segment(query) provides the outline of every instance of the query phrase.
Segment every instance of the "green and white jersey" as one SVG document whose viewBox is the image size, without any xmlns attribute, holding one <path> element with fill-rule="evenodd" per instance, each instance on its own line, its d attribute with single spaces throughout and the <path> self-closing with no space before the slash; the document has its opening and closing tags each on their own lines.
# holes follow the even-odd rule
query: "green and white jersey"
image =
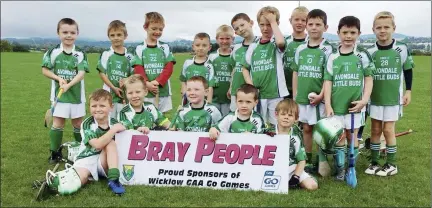
<svg viewBox="0 0 432 208">
<path fill-rule="evenodd" d="M 192 58 L 188 58 L 190 59 L 185 60 L 182 71 L 179 78 L 181 82 L 185 82 L 190 78 L 194 76 L 200 76 L 205 77 L 209 85 L 209 87 L 215 87 L 217 83 L 217 81 L 215 78 L 214 67 L 210 60 L 207 57 L 207 60 L 203 63 L 196 63 L 195 60 L 195 56 Z"/>
<path fill-rule="evenodd" d="M 306 160 L 306 153 L 304 148 L 302 132 L 297 125 L 293 125 L 295 126 L 292 126 L 288 135 L 290 140 L 289 161 L 289 165 L 297 164 L 302 161 Z M 276 124 L 270 131 L 279 134 L 278 128 Z"/>
<path fill-rule="evenodd" d="M 307 105 L 310 103 L 308 98 L 308 94 L 312 92 L 318 93 L 319 95 L 323 87 L 324 77 L 324 72 L 326 67 L 326 63 L 331 53 L 336 51 L 330 43 L 325 39 L 318 45 L 313 47 L 309 46 L 309 41 L 301 45 L 297 48 L 293 62 L 291 62 L 291 69 L 296 72 L 298 76 L 297 87 L 297 94 L 295 99 L 298 104 Z"/>
<path fill-rule="evenodd" d="M 164 117 L 163 113 L 158 110 L 152 103 L 148 102 L 144 102 L 142 108 L 142 112 L 136 112 L 133 107 L 129 104 L 125 105 L 118 115 L 118 121 L 124 125 L 126 129 L 133 129 L 137 130 L 140 127 L 147 127 L 151 129 L 155 126 L 161 126 L 169 120 Z"/>
<path fill-rule="evenodd" d="M 287 45 L 285 49 L 284 58 L 284 69 L 286 84 L 288 89 L 292 91 L 292 77 L 293 71 L 291 68 L 291 64 L 294 60 L 296 50 L 300 45 L 305 43 L 306 39 L 296 39 L 291 35 L 287 37 L 286 38 L 286 43 Z"/>
<path fill-rule="evenodd" d="M 133 59 L 133 54 L 128 52 L 125 47 L 125 53 L 123 54 L 116 53 L 111 46 L 110 49 L 103 52 L 101 54 L 98 62 L 97 69 L 100 73 L 106 74 L 111 83 L 116 87 L 120 87 L 119 83 L 121 79 L 126 78 L 133 74 L 133 68 L 131 64 L 131 60 Z M 111 89 L 108 85 L 104 84 L 102 88 L 110 92 L 113 98 L 113 103 L 122 103 L 122 99 L 114 92 Z"/>
<path fill-rule="evenodd" d="M 238 110 L 234 111 L 236 112 L 231 112 L 221 119 L 215 127 L 216 128 L 221 132 L 224 133 L 244 133 L 242 132 L 259 133 L 257 134 L 263 133 L 266 127 L 265 122 L 261 116 L 261 115 L 254 111 L 251 114 L 249 118 L 245 120 L 241 120 L 238 116 Z"/>
<path fill-rule="evenodd" d="M 143 66 L 146 74 L 149 81 L 155 80 L 161 73 L 166 64 L 170 62 L 176 63 L 175 59 L 170 49 L 168 44 L 161 41 L 158 41 L 156 46 L 149 46 L 145 41 L 137 46 L 136 45 L 135 52 L 135 56 L 132 61 L 132 65 L 139 65 Z M 159 96 L 162 97 L 171 96 L 171 86 L 169 78 L 167 82 L 163 87 L 159 87 Z M 146 97 L 150 98 L 154 97 L 154 93 L 148 93 Z"/>
<path fill-rule="evenodd" d="M 368 50 L 371 55 L 375 65 L 373 88 L 370 100 L 372 105 L 383 106 L 390 106 L 403 104 L 403 70 L 414 69 L 414 62 L 407 45 L 399 41 L 393 40 L 393 43 L 388 46 L 380 46 L 376 43 L 370 48 Z"/>
<path fill-rule="evenodd" d="M 324 78 L 326 80 L 332 81 L 331 104 L 335 115 L 345 115 L 349 113 L 348 109 L 351 103 L 351 102 L 361 100 L 364 88 L 364 77 L 371 76 L 375 67 L 370 55 L 367 50 L 357 46 L 355 46 L 352 53 L 342 54 L 339 51 L 330 55 L 328 60 Z"/>
<path fill-rule="evenodd" d="M 208 132 L 210 128 L 214 125 L 220 120 L 222 116 L 219 110 L 213 105 L 209 103 L 205 102 L 202 108 L 193 108 L 188 104 L 184 105 L 177 118 L 174 122 L 176 127 L 178 130 L 194 132 Z"/>
<path fill-rule="evenodd" d="M 231 95 L 235 96 L 238 88 L 245 83 L 244 77 L 242 71 L 242 61 L 245 57 L 246 52 L 248 49 L 249 45 L 245 45 L 243 40 L 242 44 L 241 42 L 235 45 L 231 54 L 232 59 L 235 63 L 234 72 L 232 77 L 231 90 Z M 256 35 L 253 42 L 257 42 L 259 39 Z"/>
<path fill-rule="evenodd" d="M 260 92 L 260 99 L 268 99 L 279 98 L 284 97 L 289 95 L 285 80 L 283 65 L 283 57 L 284 51 L 282 51 L 277 47 L 275 41 L 274 36 L 271 40 L 265 43 L 261 43 L 260 41 L 255 42 L 250 45 L 245 55 L 245 58 L 242 62 L 242 66 L 246 68 L 250 71 L 251 78 L 254 86 L 258 88 Z"/>
<path fill-rule="evenodd" d="M 78 73 L 78 71 L 84 71 L 88 73 L 89 71 L 87 56 L 83 51 L 75 47 L 74 45 L 71 53 L 64 52 L 62 44 L 59 44 L 45 53 L 43 57 L 42 66 L 49 69 L 56 75 L 68 82 L 72 81 Z M 79 104 L 86 102 L 85 94 L 85 90 L 84 79 L 78 83 L 73 86 L 58 99 L 58 102 L 63 103 Z M 60 88 L 58 81 L 52 80 L 51 87 L 50 100 L 53 102 Z"/>
<path fill-rule="evenodd" d="M 89 141 L 93 139 L 98 139 L 108 132 L 112 126 L 118 123 L 116 119 L 112 118 L 108 118 L 108 123 L 109 127 L 106 129 L 101 128 L 93 116 L 91 116 L 84 119 L 84 120 L 81 124 L 81 128 L 80 132 L 82 139 L 82 140 L 76 160 L 80 159 L 99 154 L 103 150 L 99 150 L 95 148 L 90 145 Z"/>
<path fill-rule="evenodd" d="M 230 85 L 231 75 L 235 62 L 231 59 L 230 55 L 220 55 L 219 52 L 219 48 L 218 50 L 210 54 L 209 57 L 210 62 L 212 63 L 214 68 L 215 78 L 217 80 L 218 84 L 216 88 L 214 88 L 213 95 L 213 103 L 223 104 L 227 104 L 230 103 L 230 99 L 227 98 L 227 93 L 229 89 Z"/>
</svg>

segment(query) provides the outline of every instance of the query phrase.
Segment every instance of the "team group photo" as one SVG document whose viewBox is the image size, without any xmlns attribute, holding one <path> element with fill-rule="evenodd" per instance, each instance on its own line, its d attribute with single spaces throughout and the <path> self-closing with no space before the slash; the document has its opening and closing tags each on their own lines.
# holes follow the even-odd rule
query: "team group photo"
<svg viewBox="0 0 432 208">
<path fill-rule="evenodd" d="M 2 206 L 279 206 L 353 206 L 357 207 L 402 206 L 430 207 L 431 55 L 430 2 L 249 2 L 150 2 L 48 2 L 2 2 L 1 100 L 2 158 Z M 29 13 L 26 20 L 13 14 L 19 10 Z"/>
</svg>

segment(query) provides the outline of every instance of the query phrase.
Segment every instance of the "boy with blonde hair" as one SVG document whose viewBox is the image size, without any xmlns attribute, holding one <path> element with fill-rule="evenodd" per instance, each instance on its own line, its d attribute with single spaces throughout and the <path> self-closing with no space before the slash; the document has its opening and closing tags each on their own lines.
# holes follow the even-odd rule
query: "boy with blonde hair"
<svg viewBox="0 0 432 208">
<path fill-rule="evenodd" d="M 110 92 L 113 98 L 113 103 L 114 109 L 110 116 L 115 119 L 122 108 L 123 108 L 125 96 L 122 89 L 123 85 L 123 80 L 133 74 L 133 68 L 131 64 L 131 60 L 133 59 L 133 54 L 127 51 L 127 50 L 124 46 L 124 42 L 128 35 L 127 33 L 126 24 L 119 20 L 114 20 L 109 24 L 108 28 L 107 35 L 111 42 L 111 48 L 101 53 L 98 63 L 97 68 L 100 77 L 104 83 L 103 88 L 104 89 Z"/>
<path fill-rule="evenodd" d="M 313 145 L 312 134 L 313 127 L 324 115 L 324 111 L 325 107 L 322 101 L 324 97 L 324 88 L 323 88 L 325 65 L 330 54 L 335 50 L 331 44 L 323 37 L 323 33 L 327 31 L 327 16 L 325 12 L 319 9 L 314 9 L 309 12 L 307 16 L 307 23 L 306 27 L 308 34 L 308 40 L 296 49 L 294 60 L 290 64 L 293 71 L 293 98 L 299 105 L 299 120 L 302 124 L 303 128 L 303 138 L 307 157 L 306 162 L 306 172 L 314 172 L 317 166 L 313 166 L 313 164 L 318 164 L 318 159 L 312 164 L 312 143 Z"/>
<path fill-rule="evenodd" d="M 240 43 L 236 44 L 232 50 L 231 57 L 235 65 L 231 76 L 232 76 L 230 84 L 230 91 L 229 91 L 231 99 L 230 109 L 233 113 L 237 109 L 236 104 L 236 95 L 237 91 L 245 82 L 242 70 L 241 64 L 249 45 L 258 40 L 258 37 L 254 35 L 252 27 L 254 23 L 247 14 L 243 13 L 238 13 L 231 19 L 231 24 L 236 34 L 245 39 Z"/>
<path fill-rule="evenodd" d="M 175 128 L 170 130 L 175 130 L 197 132 L 209 132 L 209 129 L 214 125 L 220 120 L 222 116 L 219 110 L 212 104 L 205 100 L 205 96 L 208 92 L 209 85 L 205 77 L 199 76 L 193 76 L 186 81 L 186 94 L 188 101 L 178 113 L 178 115 L 174 117 L 177 118 L 171 122 L 175 122 Z"/>
<path fill-rule="evenodd" d="M 392 13 L 385 11 L 379 13 L 374 17 L 373 30 L 378 41 L 368 50 L 371 55 L 376 67 L 374 74 L 372 94 L 370 100 L 370 107 L 369 111 L 371 119 L 371 145 L 372 161 L 365 173 L 370 175 L 387 176 L 391 176 L 397 174 L 396 157 L 397 148 L 395 134 L 395 123 L 399 120 L 402 115 L 402 108 L 409 105 L 411 101 L 412 74 L 412 70 L 415 66 L 409 50 L 406 44 L 396 40 L 392 36 L 396 28 L 394 17 Z M 383 133 L 386 141 L 387 159 L 386 163 L 381 168 L 379 165 L 380 137 Z M 405 82 L 405 93 L 403 93 L 403 79 Z"/>
<path fill-rule="evenodd" d="M 307 33 L 305 33 L 306 25 L 306 21 L 309 10 L 305 6 L 300 6 L 294 9 L 289 20 L 293 30 L 292 34 L 286 38 L 286 42 L 287 46 L 284 55 L 284 68 L 286 84 L 289 92 L 289 95 L 286 97 L 292 99 L 292 81 L 293 71 L 290 67 L 294 59 L 295 54 L 297 47 L 306 42 Z"/>
<path fill-rule="evenodd" d="M 305 171 L 306 159 L 306 155 L 303 144 L 301 131 L 296 124 L 298 120 L 299 116 L 299 111 L 297 103 L 291 99 L 286 99 L 279 102 L 276 107 L 276 114 L 278 123 L 268 132 L 272 132 L 274 134 L 269 134 L 270 136 L 275 135 L 288 135 L 290 143 L 289 160 L 289 166 L 290 174 L 289 187 L 292 188 L 301 187 L 307 190 L 316 190 L 318 187 L 317 181 L 310 175 Z"/>
<path fill-rule="evenodd" d="M 157 108 L 164 113 L 165 113 L 172 109 L 171 89 L 170 78 L 173 71 L 173 67 L 176 62 L 168 44 L 159 40 L 165 27 L 165 21 L 162 15 L 157 12 L 150 12 L 145 14 L 145 22 L 143 27 L 147 34 L 146 40 L 135 48 L 135 57 L 133 63 L 135 71 L 135 74 L 139 74 L 143 76 L 146 82 L 146 86 L 150 93 L 147 94 L 146 101 L 156 104 L 156 98 L 159 97 Z"/>
<path fill-rule="evenodd" d="M 118 121 L 124 125 L 126 129 L 134 129 L 148 135 L 150 129 L 154 129 L 156 126 L 160 126 L 168 130 L 170 123 L 168 119 L 156 108 L 156 106 L 149 102 L 145 102 L 144 99 L 148 92 L 145 85 L 145 81 L 143 77 L 137 74 L 128 77 L 124 82 L 124 86 L 128 103 L 119 113 L 118 117 Z"/>
<path fill-rule="evenodd" d="M 234 65 L 234 62 L 230 56 L 232 51 L 231 46 L 234 36 L 234 31 L 230 26 L 226 25 L 221 25 L 216 32 L 216 40 L 219 47 L 217 50 L 209 55 L 209 59 L 212 63 L 214 68 L 215 78 L 217 80 L 218 84 L 216 88 L 214 88 L 213 95 L 213 103 L 219 110 L 223 116 L 227 115 L 230 111 L 230 99 L 231 99 L 229 91 L 231 77 Z"/>
<path fill-rule="evenodd" d="M 324 76 L 324 86 L 326 113 L 327 117 L 334 116 L 342 125 L 345 130 L 346 137 L 342 137 L 335 146 L 335 162 L 337 174 L 335 179 L 343 181 L 345 178 L 345 139 L 353 137 L 357 134 L 359 128 L 364 122 L 365 107 L 370 97 L 373 81 L 372 74 L 375 67 L 368 51 L 356 45 L 356 41 L 361 33 L 360 26 L 360 20 L 353 16 L 347 16 L 340 19 L 338 27 L 338 34 L 340 41 L 340 45 L 337 52 L 330 55 L 328 59 Z M 354 157 L 356 158 L 358 154 L 358 140 L 354 138 L 354 144 L 351 144 L 351 139 L 349 139 L 348 144 L 354 145 Z M 353 129 L 354 135 L 351 135 L 350 129 Z"/>
<path fill-rule="evenodd" d="M 206 95 L 208 103 L 212 103 L 213 94 L 214 88 L 217 84 L 217 80 L 215 77 L 214 67 L 208 57 L 208 53 L 211 49 L 210 36 L 206 33 L 201 32 L 195 35 L 193 43 L 192 48 L 195 53 L 195 56 L 191 58 L 185 60 L 182 71 L 180 75 L 181 86 L 181 91 L 183 98 L 183 103 L 187 102 L 186 101 L 186 83 L 189 78 L 196 76 L 201 76 L 205 78 L 209 86 L 208 91 Z"/>
<path fill-rule="evenodd" d="M 42 69 L 42 74 L 51 80 L 51 87 L 50 100 L 54 103 L 55 97 L 59 94 L 59 90 L 64 92 L 57 101 L 58 102 L 53 113 L 53 123 L 49 133 L 50 141 L 50 147 L 51 155 L 48 159 L 49 163 L 56 163 L 61 156 L 61 152 L 57 152 L 62 142 L 63 132 L 65 123 L 65 119 L 70 118 L 73 128 L 73 133 L 76 141 L 81 142 L 80 126 L 85 115 L 85 103 L 84 74 L 89 71 L 87 56 L 83 51 L 77 48 L 74 44 L 79 32 L 78 25 L 75 20 L 68 18 L 62 18 L 57 25 L 57 33 L 61 41 L 61 43 L 47 51 L 43 56 Z"/>
<path fill-rule="evenodd" d="M 284 97 L 289 95 L 285 80 L 283 65 L 283 54 L 286 46 L 286 42 L 279 28 L 279 20 L 280 16 L 278 8 L 268 6 L 260 9 L 257 15 L 257 19 L 262 36 L 258 41 L 251 44 L 248 49 L 245 55 L 245 59 L 242 61 L 243 73 L 246 83 L 254 85 L 259 91 L 260 99 L 256 110 L 263 116 L 265 120 L 273 125 L 277 124 L 275 116 L 275 108 L 278 102 L 282 100 Z"/>
</svg>

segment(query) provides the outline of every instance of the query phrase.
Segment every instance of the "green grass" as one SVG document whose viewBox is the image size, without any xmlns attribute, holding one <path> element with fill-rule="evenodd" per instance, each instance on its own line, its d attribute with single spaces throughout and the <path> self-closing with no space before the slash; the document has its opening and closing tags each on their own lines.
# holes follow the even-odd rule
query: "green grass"
<svg viewBox="0 0 432 208">
<path fill-rule="evenodd" d="M 169 188 L 165 187 L 126 186 L 127 193 L 122 198 L 114 197 L 108 189 L 105 180 L 87 185 L 74 195 L 63 197 L 53 197 L 43 202 L 33 201 L 36 191 L 31 189 L 31 181 L 43 178 L 47 169 L 53 167 L 47 164 L 49 149 L 48 129 L 43 126 L 44 113 L 49 107 L 49 91 L 50 81 L 42 75 L 40 66 L 42 57 L 42 53 L 1 53 L 1 187 L 1 206 L 138 206 L 302 206 L 339 206 L 349 207 L 370 206 L 430 206 L 430 168 L 431 95 L 431 57 L 414 57 L 416 65 L 413 85 L 412 104 L 404 109 L 404 116 L 397 124 L 397 132 L 412 128 L 415 133 L 398 138 L 398 155 L 399 175 L 387 178 L 368 176 L 363 173 L 368 164 L 364 156 L 361 156 L 357 165 L 358 186 L 354 191 L 344 183 L 339 183 L 329 178 L 319 178 L 319 190 L 312 192 L 292 189 L 288 195 L 271 194 L 263 192 L 224 190 L 216 190 L 182 187 Z M 89 59 L 91 71 L 85 78 L 87 96 L 93 90 L 101 87 L 102 83 L 95 68 L 98 54 L 90 54 Z M 190 55 L 176 55 L 177 63 L 172 79 L 173 91 L 173 107 L 180 103 L 180 87 L 178 76 L 185 58 Z M 69 122 L 65 128 L 63 142 L 72 140 L 72 128 Z M 364 135 L 368 135 L 370 126 L 368 125 Z"/>
</svg>

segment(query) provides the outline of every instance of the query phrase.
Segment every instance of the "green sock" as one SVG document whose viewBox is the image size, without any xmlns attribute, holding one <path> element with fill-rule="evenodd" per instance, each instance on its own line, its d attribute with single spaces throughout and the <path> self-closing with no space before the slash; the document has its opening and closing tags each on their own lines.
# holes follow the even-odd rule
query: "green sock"
<svg viewBox="0 0 432 208">
<path fill-rule="evenodd" d="M 387 148 L 387 163 L 389 164 L 396 165 L 396 158 L 397 146 L 395 145 L 391 146 L 386 146 Z"/>
<path fill-rule="evenodd" d="M 74 136 L 76 142 L 81 142 L 82 140 L 80 132 L 80 129 L 78 128 L 73 128 L 73 132 Z"/>
<path fill-rule="evenodd" d="M 108 180 L 115 180 L 119 179 L 120 173 L 118 168 L 112 168 L 108 170 Z"/>
<path fill-rule="evenodd" d="M 345 146 L 335 146 L 335 162 L 334 162 L 336 170 L 338 170 L 338 171 L 344 168 L 345 166 Z"/>
<path fill-rule="evenodd" d="M 371 143 L 371 163 L 375 163 L 378 164 L 379 160 L 380 147 L 380 143 Z"/>
<path fill-rule="evenodd" d="M 50 150 L 53 151 L 57 151 L 59 148 L 61 144 L 63 135 L 63 128 L 53 128 L 53 126 L 49 132 L 50 142 Z"/>
<path fill-rule="evenodd" d="M 327 156 L 319 149 L 317 154 L 318 158 L 318 161 L 321 162 L 327 161 Z"/>
<path fill-rule="evenodd" d="M 307 164 L 311 164 L 312 162 L 312 153 L 308 152 L 306 152 L 306 157 L 307 155 L 306 162 Z"/>
</svg>

